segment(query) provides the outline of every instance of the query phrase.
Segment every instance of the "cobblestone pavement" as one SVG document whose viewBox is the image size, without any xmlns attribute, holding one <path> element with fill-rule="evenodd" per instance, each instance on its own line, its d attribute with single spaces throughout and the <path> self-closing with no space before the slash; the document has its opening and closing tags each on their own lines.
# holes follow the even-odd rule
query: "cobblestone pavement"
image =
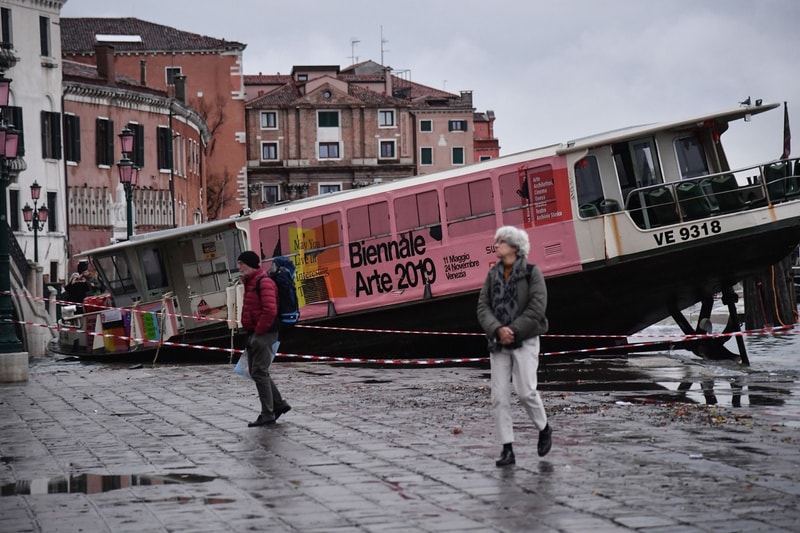
<svg viewBox="0 0 800 533">
<path fill-rule="evenodd" d="M 0 531 L 100 531 L 474 532 L 489 531 L 594 532 L 787 532 L 800 530 L 800 411 L 752 404 L 742 407 L 650 400 L 632 390 L 625 401 L 608 392 L 543 390 L 553 432 L 553 451 L 543 459 L 536 456 L 536 433 L 518 406 L 515 411 L 517 465 L 509 468 L 495 468 L 499 447 L 492 439 L 487 369 L 475 368 L 363 368 L 307 363 L 275 363 L 272 376 L 294 408 L 273 427 L 247 428 L 247 422 L 255 419 L 257 400 L 252 383 L 234 374 L 230 365 L 116 367 L 57 362 L 47 358 L 32 364 L 29 383 L 0 385 Z"/>
</svg>

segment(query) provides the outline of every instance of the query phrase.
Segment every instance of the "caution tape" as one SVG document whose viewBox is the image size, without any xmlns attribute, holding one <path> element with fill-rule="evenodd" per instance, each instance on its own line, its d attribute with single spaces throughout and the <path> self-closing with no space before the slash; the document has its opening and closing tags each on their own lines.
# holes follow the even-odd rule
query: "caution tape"
<svg viewBox="0 0 800 533">
<path fill-rule="evenodd" d="M 541 335 L 550 338 L 657 338 L 657 341 L 631 343 L 620 345 L 541 353 L 541 356 L 569 355 L 624 350 L 632 351 L 672 341 L 676 343 L 714 339 L 800 333 L 794 326 L 781 326 L 725 333 L 658 335 L 635 334 L 629 335 Z M 394 358 L 370 358 L 282 353 L 276 355 L 286 358 L 326 362 L 389 365 L 413 365 L 424 366 L 448 364 L 461 364 L 478 363 L 488 361 L 490 357 L 444 358 L 426 359 Z M 156 341 L 111 333 L 103 333 L 74 327 L 5 319 L 0 321 L 23 325 L 46 328 L 52 331 L 83 334 L 90 336 L 116 339 L 143 345 L 150 349 L 160 346 L 222 352 L 229 354 L 241 354 L 244 350 L 162 340 Z M 392 334 L 446 335 L 457 336 L 485 336 L 481 333 L 428 331 L 388 329 L 353 328 L 304 324 L 294 325 L 311 329 Z M 100 309 L 145 313 L 153 313 L 148 311 L 99 305 L 92 305 Z M 39 300 L 52 301 L 48 299 L 5 291 L 0 293 Z M 203 320 L 213 320 L 225 322 L 233 322 L 226 319 L 209 318 Z M 55 300 L 56 303 L 71 305 L 76 303 Z M 197 318 L 196 316 L 175 314 L 174 316 Z M 128 353 L 136 353 L 136 348 Z"/>
</svg>

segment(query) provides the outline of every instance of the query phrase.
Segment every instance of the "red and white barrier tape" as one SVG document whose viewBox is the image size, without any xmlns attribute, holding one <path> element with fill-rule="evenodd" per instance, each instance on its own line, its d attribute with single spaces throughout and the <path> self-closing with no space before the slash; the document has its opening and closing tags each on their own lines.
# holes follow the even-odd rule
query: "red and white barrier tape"
<svg viewBox="0 0 800 533">
<path fill-rule="evenodd" d="M 800 331 L 791 326 L 715 334 L 673 335 L 542 335 L 549 338 L 657 338 L 659 341 L 632 343 L 621 345 L 542 353 L 541 356 L 550 356 L 570 354 L 593 353 L 624 349 L 644 348 L 673 340 L 677 342 L 708 339 L 800 333 Z M 489 357 L 420 359 L 387 358 L 371 359 L 356 357 L 344 357 L 280 353 L 278 355 L 286 358 L 333 362 L 371 364 L 428 365 L 472 363 L 488 361 Z M 187 348 L 204 351 L 215 351 L 241 354 L 243 350 L 168 341 L 154 341 L 109 333 L 102 333 L 66 326 L 55 326 L 33 322 L 5 320 L 16 324 L 47 328 L 53 331 L 76 333 L 115 339 L 143 344 L 150 348 L 161 346 Z M 299 324 L 294 327 L 303 327 L 313 329 L 392 334 L 448 335 L 455 336 L 483 336 L 483 333 L 425 331 L 389 329 L 352 328 Z M 121 308 L 98 305 L 91 306 L 100 309 L 145 313 L 152 313 L 153 311 L 138 310 L 134 308 Z M 19 297 L 26 297 L 36 300 L 50 301 L 49 299 L 8 292 L 3 293 Z M 203 320 L 232 322 L 226 319 L 209 318 Z M 75 302 L 54 301 L 63 305 L 75 305 Z M 185 318 L 187 315 L 174 314 Z M 195 320 L 199 317 L 188 315 Z"/>
</svg>

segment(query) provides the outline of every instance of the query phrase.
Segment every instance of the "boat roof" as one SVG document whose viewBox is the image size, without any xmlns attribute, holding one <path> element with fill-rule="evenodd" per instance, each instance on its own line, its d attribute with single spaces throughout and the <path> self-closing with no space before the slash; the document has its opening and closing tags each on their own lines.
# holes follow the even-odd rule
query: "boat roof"
<svg viewBox="0 0 800 533">
<path fill-rule="evenodd" d="M 164 241 L 185 235 L 197 234 L 243 223 L 240 227 L 246 230 L 246 222 L 297 211 L 312 207 L 335 203 L 348 199 L 355 199 L 393 191 L 417 184 L 430 183 L 461 175 L 466 167 L 461 167 L 430 174 L 412 176 L 398 180 L 373 184 L 362 188 L 344 190 L 281 203 L 255 211 L 247 215 L 195 225 L 135 235 L 131 240 L 79 253 L 76 257 L 102 254 L 140 245 L 144 242 Z M 469 165 L 470 171 L 489 170 L 525 162 L 533 159 L 558 156 L 650 135 L 660 131 L 680 130 L 701 125 L 709 121 L 714 121 L 726 123 L 744 118 L 749 115 L 759 114 L 778 107 L 778 102 L 759 105 L 744 106 L 708 114 L 695 116 L 675 121 L 633 126 L 516 153 Z"/>
<path fill-rule="evenodd" d="M 83 257 L 99 255 L 111 252 L 115 253 L 125 249 L 138 246 L 145 243 L 152 243 L 203 234 L 237 226 L 242 222 L 249 219 L 249 215 L 235 216 L 227 219 L 208 222 L 194 225 L 168 229 L 133 235 L 130 240 L 117 243 L 106 246 L 85 251 L 75 255 L 75 257 Z"/>
<path fill-rule="evenodd" d="M 660 131 L 680 130 L 710 121 L 729 122 L 741 119 L 748 115 L 759 114 L 778 107 L 779 103 L 771 103 L 758 106 L 743 106 L 719 112 L 691 117 L 680 120 L 629 127 L 574 140 L 533 149 L 469 165 L 471 171 L 487 170 L 522 163 L 533 159 L 556 156 L 641 137 Z M 296 211 L 306 208 L 328 204 L 347 199 L 354 199 L 397 190 L 411 185 L 434 182 L 460 175 L 465 171 L 463 167 L 430 174 L 413 176 L 394 181 L 374 184 L 357 189 L 349 189 L 322 195 L 318 195 L 268 207 L 251 213 L 253 220 Z"/>
<path fill-rule="evenodd" d="M 730 122 L 742 119 L 750 115 L 759 114 L 778 107 L 779 102 L 759 105 L 743 106 L 729 110 L 663 123 L 656 123 L 629 127 L 585 137 L 567 142 L 564 147 L 556 150 L 557 154 L 562 155 L 573 152 L 585 150 L 633 138 L 642 137 L 660 131 L 680 130 L 700 125 L 709 121 Z"/>
</svg>

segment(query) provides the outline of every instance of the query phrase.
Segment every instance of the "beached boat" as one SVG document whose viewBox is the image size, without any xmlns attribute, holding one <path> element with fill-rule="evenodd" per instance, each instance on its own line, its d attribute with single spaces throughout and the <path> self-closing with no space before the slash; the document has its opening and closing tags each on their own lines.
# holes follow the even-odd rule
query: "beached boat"
<svg viewBox="0 0 800 533">
<path fill-rule="evenodd" d="M 632 127 L 515 154 L 458 169 L 284 203 L 239 218 L 137 236 L 133 240 L 87 252 L 109 292 L 107 300 L 90 302 L 86 314 L 64 319 L 58 351 L 96 357 L 154 350 L 160 340 L 194 344 L 242 347 L 240 337 L 230 329 L 238 311 L 236 257 L 244 248 L 259 251 L 266 268 L 276 255 L 290 256 L 296 265 L 302 324 L 343 329 L 312 329 L 296 327 L 282 333 L 281 352 L 303 354 L 368 354 L 381 357 L 484 356 L 487 343 L 479 336 L 436 336 L 353 330 L 377 330 L 470 333 L 479 332 L 475 314 L 477 293 L 494 258 L 493 235 L 498 226 L 510 224 L 526 229 L 531 239 L 530 261 L 540 266 L 548 283 L 550 330 L 544 349 L 624 343 L 625 337 L 669 316 L 682 320 L 681 309 L 724 293 L 743 278 L 784 258 L 800 243 L 800 161 L 788 159 L 763 162 L 731 170 L 720 139 L 730 124 L 775 108 L 778 104 L 747 106 L 671 122 Z M 85 332 L 118 331 L 121 340 Z M 695 332 L 699 326 L 686 324 L 685 333 Z"/>
</svg>

